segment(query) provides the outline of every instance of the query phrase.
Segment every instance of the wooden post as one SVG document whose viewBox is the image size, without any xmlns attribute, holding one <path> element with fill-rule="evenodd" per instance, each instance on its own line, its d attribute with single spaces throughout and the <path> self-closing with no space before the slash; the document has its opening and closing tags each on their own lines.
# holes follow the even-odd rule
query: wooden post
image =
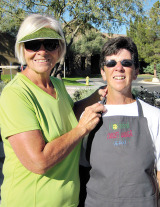
<svg viewBox="0 0 160 207">
<path fill-rule="evenodd" d="M 156 65 L 154 62 L 154 78 L 157 78 Z"/>
<path fill-rule="evenodd" d="M 11 81 L 12 79 L 12 69 L 10 67 L 10 71 Z M 12 66 L 12 63 L 10 61 L 10 66 Z"/>
<path fill-rule="evenodd" d="M 158 78 L 157 77 L 156 67 L 156 63 L 154 63 L 154 76 L 152 80 L 152 82 L 160 82 Z"/>
</svg>

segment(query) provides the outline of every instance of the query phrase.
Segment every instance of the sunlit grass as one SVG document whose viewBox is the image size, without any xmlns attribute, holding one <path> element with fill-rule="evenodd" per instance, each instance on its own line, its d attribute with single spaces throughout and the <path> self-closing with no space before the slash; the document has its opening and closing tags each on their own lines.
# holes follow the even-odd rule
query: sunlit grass
<svg viewBox="0 0 160 207">
<path fill-rule="evenodd" d="M 85 84 L 77 82 L 77 80 L 84 79 L 83 77 L 78 77 L 72 78 L 66 77 L 68 78 L 62 78 L 63 81 L 65 85 L 69 85 L 80 86 L 84 86 Z"/>
<path fill-rule="evenodd" d="M 1 79 L 4 83 L 8 83 L 11 79 L 13 79 L 15 75 L 13 73 L 12 76 L 9 74 L 2 75 L 4 74 L 1 75 Z"/>
<path fill-rule="evenodd" d="M 141 78 L 145 77 L 144 78 L 146 77 L 149 78 L 153 78 L 154 76 L 155 75 L 147 74 L 139 74 L 138 77 L 143 77 Z"/>
</svg>

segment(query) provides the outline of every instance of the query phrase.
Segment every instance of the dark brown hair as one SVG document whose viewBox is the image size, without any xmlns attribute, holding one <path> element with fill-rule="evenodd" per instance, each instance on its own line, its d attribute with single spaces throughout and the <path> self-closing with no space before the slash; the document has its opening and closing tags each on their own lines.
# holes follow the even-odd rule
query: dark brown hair
<svg viewBox="0 0 160 207">
<path fill-rule="evenodd" d="M 134 63 L 135 69 L 138 69 L 139 67 L 138 52 L 136 44 L 133 42 L 131 38 L 122 36 L 121 36 L 114 38 L 110 38 L 104 45 L 102 49 L 101 55 L 100 58 L 100 68 L 104 69 L 104 65 L 105 57 L 108 56 L 115 54 L 117 54 L 121 49 L 125 49 L 129 51 L 131 53 L 132 59 Z"/>
</svg>

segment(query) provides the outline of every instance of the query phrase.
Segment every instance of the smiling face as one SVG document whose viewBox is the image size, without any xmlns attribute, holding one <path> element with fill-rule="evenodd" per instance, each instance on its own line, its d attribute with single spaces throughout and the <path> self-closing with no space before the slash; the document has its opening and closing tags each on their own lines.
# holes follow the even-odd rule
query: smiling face
<svg viewBox="0 0 160 207">
<path fill-rule="evenodd" d="M 106 56 L 105 60 L 114 60 L 118 63 L 116 65 L 112 67 L 108 67 L 104 65 L 104 70 L 101 69 L 101 72 L 103 80 L 107 81 L 108 90 L 108 94 L 110 92 L 119 92 L 126 96 L 131 95 L 131 85 L 133 80 L 135 80 L 138 74 L 138 68 L 136 71 L 134 66 L 132 63 L 132 66 L 128 67 L 122 65 L 120 61 L 128 59 L 128 60 L 132 60 L 131 55 L 131 54 L 128 50 L 124 49 L 121 49 L 117 54 L 109 55 L 111 56 Z"/>
<path fill-rule="evenodd" d="M 55 65 L 59 57 L 59 47 L 52 51 L 49 51 L 45 49 L 43 44 L 42 43 L 40 49 L 36 51 L 28 50 L 24 48 L 24 54 L 27 65 L 27 68 L 26 68 L 31 74 L 32 75 L 37 74 L 41 74 L 41 75 L 45 74 L 49 75 L 52 69 Z"/>
</svg>

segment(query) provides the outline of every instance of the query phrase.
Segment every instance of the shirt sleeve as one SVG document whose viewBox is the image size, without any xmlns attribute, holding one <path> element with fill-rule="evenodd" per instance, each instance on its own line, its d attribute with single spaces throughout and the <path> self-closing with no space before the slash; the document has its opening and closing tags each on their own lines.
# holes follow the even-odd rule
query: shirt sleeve
<svg viewBox="0 0 160 207">
<path fill-rule="evenodd" d="M 40 129 L 40 127 L 37 119 L 36 116 L 33 105 L 31 101 L 23 91 L 14 89 L 15 88 L 8 88 L 3 90 L 1 95 L 0 102 L 0 121 L 2 137 L 6 138 L 12 135 L 26 131 L 34 130 L 36 129 Z"/>
</svg>

